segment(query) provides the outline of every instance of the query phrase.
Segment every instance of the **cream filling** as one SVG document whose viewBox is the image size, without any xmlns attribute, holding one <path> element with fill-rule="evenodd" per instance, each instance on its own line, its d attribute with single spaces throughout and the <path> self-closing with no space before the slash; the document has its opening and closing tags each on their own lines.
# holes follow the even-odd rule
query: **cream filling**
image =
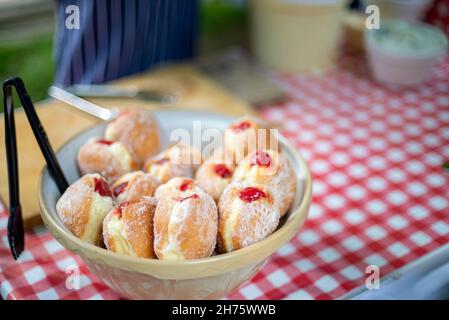
<svg viewBox="0 0 449 320">
<path fill-rule="evenodd" d="M 113 239 L 115 250 L 115 252 L 131 256 L 137 256 L 134 250 L 126 238 L 126 236 L 123 231 L 124 229 L 124 222 L 117 217 L 113 217 L 107 224 L 107 229 L 109 236 Z"/>
<path fill-rule="evenodd" d="M 259 177 L 268 176 L 273 176 L 277 173 L 276 172 L 274 164 L 267 168 L 266 167 L 250 166 L 248 165 L 246 168 L 242 166 L 241 170 L 237 170 L 235 174 L 234 179 L 242 180 L 246 180 L 252 182 L 257 181 Z"/>
<path fill-rule="evenodd" d="M 256 166 L 253 166 L 247 173 L 245 177 L 248 181 L 257 181 L 257 177 L 260 176 L 259 169 L 258 171 Z"/>
<path fill-rule="evenodd" d="M 169 240 L 169 242 L 167 246 L 161 251 L 163 255 L 163 260 L 185 260 L 185 258 L 178 245 L 178 244 L 171 242 L 171 240 Z"/>
<path fill-rule="evenodd" d="M 95 244 L 97 243 L 99 237 L 98 236 L 101 231 L 103 220 L 107 213 L 112 209 L 113 205 L 112 198 L 108 197 L 104 197 L 100 196 L 97 192 L 92 192 L 91 205 L 88 221 L 81 239 L 87 242 Z"/>
<path fill-rule="evenodd" d="M 139 176 L 143 175 L 145 173 L 142 171 L 134 171 L 132 172 L 127 173 L 121 177 L 121 182 L 128 182 Z"/>
<path fill-rule="evenodd" d="M 182 227 L 182 221 L 187 213 L 187 206 L 182 203 L 176 203 L 174 207 L 170 216 L 168 227 L 168 242 L 166 247 L 162 251 L 164 261 L 165 260 L 185 260 L 184 255 L 179 245 L 178 235 L 180 230 Z"/>
<path fill-rule="evenodd" d="M 230 252 L 234 250 L 233 245 L 233 237 L 236 224 L 237 224 L 238 216 L 242 209 L 243 205 L 242 200 L 241 202 L 238 198 L 232 202 L 231 207 L 230 215 L 228 216 L 228 220 L 224 227 L 224 232 L 225 238 L 224 236 L 225 247 L 227 252 Z"/>
<path fill-rule="evenodd" d="M 132 160 L 131 156 L 127 149 L 120 143 L 114 143 L 108 147 L 109 152 L 111 152 L 117 159 L 125 171 L 129 171 L 131 170 L 131 166 Z"/>
<path fill-rule="evenodd" d="M 151 164 L 149 169 L 147 172 L 154 177 L 160 181 L 163 181 L 164 176 L 164 172 L 165 166 L 160 164 Z"/>
<path fill-rule="evenodd" d="M 133 171 L 135 172 L 131 172 L 127 173 L 121 177 L 118 181 L 115 182 L 115 186 L 117 186 L 123 183 L 127 182 L 128 184 L 124 191 L 125 192 L 120 193 L 116 198 L 117 202 L 120 203 L 126 200 L 127 196 L 127 192 L 129 184 L 132 181 L 138 177 L 144 174 L 142 171 Z"/>
<path fill-rule="evenodd" d="M 113 123 L 112 123 L 106 127 L 105 134 L 104 133 L 105 139 L 110 140 L 116 140 L 116 136 Z"/>
<path fill-rule="evenodd" d="M 117 203 L 121 203 L 125 201 L 127 199 L 127 195 L 126 192 L 127 191 L 123 192 L 116 197 L 116 199 Z"/>
</svg>

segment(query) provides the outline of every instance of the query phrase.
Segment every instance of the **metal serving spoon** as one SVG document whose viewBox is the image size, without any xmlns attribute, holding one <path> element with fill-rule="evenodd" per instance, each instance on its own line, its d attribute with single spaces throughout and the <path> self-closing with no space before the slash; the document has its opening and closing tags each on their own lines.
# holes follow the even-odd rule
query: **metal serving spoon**
<svg viewBox="0 0 449 320">
<path fill-rule="evenodd" d="M 106 121 L 110 120 L 114 118 L 118 115 L 119 109 L 114 108 L 110 109 L 105 108 L 77 96 L 63 89 L 56 86 L 51 86 L 48 91 L 49 96 L 66 103 L 82 111 L 92 115 L 102 120 Z"/>
<path fill-rule="evenodd" d="M 161 90 L 151 89 L 139 89 L 133 86 L 122 87 L 110 85 L 74 85 L 67 88 L 66 90 L 71 93 L 77 96 L 87 98 L 132 98 L 161 103 L 171 103 L 176 100 L 174 95 L 168 93 Z"/>
</svg>

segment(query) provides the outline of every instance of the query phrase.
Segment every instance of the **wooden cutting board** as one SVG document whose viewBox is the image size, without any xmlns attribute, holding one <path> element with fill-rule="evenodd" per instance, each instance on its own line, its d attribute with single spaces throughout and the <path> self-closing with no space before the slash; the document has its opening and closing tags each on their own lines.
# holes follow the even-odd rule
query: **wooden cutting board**
<svg viewBox="0 0 449 320">
<path fill-rule="evenodd" d="M 211 80 L 202 75 L 189 65 L 176 65 L 118 80 L 113 84 L 122 85 L 134 85 L 140 88 L 157 88 L 174 93 L 178 100 L 170 105 L 164 105 L 133 99 L 96 99 L 92 101 L 106 107 L 140 107 L 155 110 L 162 108 L 176 108 L 214 111 L 218 113 L 231 114 L 237 116 L 254 112 L 249 105 L 233 96 Z M 16 110 L 15 114 L 19 163 L 20 195 L 25 227 L 30 228 L 41 223 L 38 204 L 38 186 L 39 176 L 45 162 L 22 108 Z M 98 120 L 55 100 L 46 100 L 35 104 L 38 114 L 52 145 L 55 150 L 71 137 L 86 128 L 95 124 Z M 4 118 L 1 114 L 0 125 L 0 135 L 2 143 L 0 147 L 0 198 L 7 202 L 8 198 L 6 156 L 4 145 Z"/>
</svg>

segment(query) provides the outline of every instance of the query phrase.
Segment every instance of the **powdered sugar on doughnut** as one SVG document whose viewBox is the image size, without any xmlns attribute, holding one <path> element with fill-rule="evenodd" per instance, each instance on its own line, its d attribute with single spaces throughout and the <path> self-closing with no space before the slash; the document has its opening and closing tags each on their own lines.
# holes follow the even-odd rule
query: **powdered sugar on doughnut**
<svg viewBox="0 0 449 320">
<path fill-rule="evenodd" d="M 196 181 L 189 177 L 185 177 L 181 176 L 182 177 L 176 177 L 171 179 L 164 184 L 160 185 L 156 190 L 154 194 L 155 198 L 170 197 L 185 197 L 192 194 L 204 192 L 204 190 L 200 187 Z M 187 187 L 184 186 L 187 184 Z"/>
<path fill-rule="evenodd" d="M 126 255 L 150 258 L 154 257 L 153 238 L 153 217 L 157 202 L 155 198 L 143 196 L 138 201 L 128 202 L 124 202 L 110 211 L 104 220 L 103 225 L 103 235 L 106 247 L 112 251 Z"/>
<path fill-rule="evenodd" d="M 100 238 L 101 226 L 103 219 L 113 206 L 113 201 L 111 197 L 107 196 L 102 196 L 94 191 L 95 183 L 95 179 L 104 179 L 100 174 L 86 174 L 70 186 L 59 199 L 56 205 L 56 210 L 64 225 L 76 236 L 90 243 L 97 244 Z"/>
<path fill-rule="evenodd" d="M 100 138 L 92 138 L 84 145 L 80 149 L 77 156 L 77 161 L 81 174 L 94 173 L 99 173 L 106 178 L 109 182 L 113 182 L 125 173 L 131 170 L 137 169 L 137 165 L 126 148 L 119 142 L 114 142 L 110 144 L 105 144 L 100 141 L 104 140 Z"/>
<path fill-rule="evenodd" d="M 198 169 L 196 173 L 195 177 L 201 187 L 212 196 L 217 203 L 224 189 L 228 186 L 232 179 L 232 175 L 234 170 L 234 166 L 230 164 L 225 164 L 223 158 L 221 162 L 216 158 L 210 158 L 203 163 Z M 218 166 L 220 170 L 216 170 Z"/>
<path fill-rule="evenodd" d="M 218 216 L 216 206 L 211 196 L 201 191 L 191 196 L 184 198 L 164 198 L 160 200 L 156 209 L 155 220 L 155 249 L 156 253 L 160 259 L 179 260 L 206 257 L 211 255 L 215 247 L 217 231 L 217 224 Z"/>
<path fill-rule="evenodd" d="M 219 237 L 221 250 L 229 252 L 244 247 L 248 246 L 265 238 L 277 228 L 280 216 L 278 206 L 276 200 L 271 192 L 265 186 L 245 181 L 238 181 L 232 183 L 225 189 L 218 205 L 219 211 Z M 242 201 L 239 196 L 239 192 L 249 187 L 256 188 L 264 192 L 267 196 L 250 202 Z"/>
<path fill-rule="evenodd" d="M 225 130 L 224 137 L 224 146 L 227 153 L 233 157 L 235 163 L 239 163 L 246 155 L 260 149 L 271 149 L 278 150 L 279 146 L 277 135 L 272 132 L 268 127 L 266 123 L 257 118 L 249 116 L 245 116 L 236 120 Z"/>
<path fill-rule="evenodd" d="M 166 156 L 170 158 L 173 163 L 179 164 L 190 165 L 194 172 L 202 162 L 202 156 L 200 151 L 195 147 L 191 145 L 186 144 L 182 142 L 179 142 L 169 147 L 166 151 Z"/>
<path fill-rule="evenodd" d="M 132 109 L 128 109 L 122 111 L 117 118 L 112 121 L 107 127 L 105 131 L 105 137 L 110 140 L 119 141 L 125 145 L 130 151 L 133 156 L 140 165 L 147 159 L 158 151 L 160 144 L 160 130 L 159 125 L 150 112 L 146 110 Z"/>
<path fill-rule="evenodd" d="M 143 196 L 153 196 L 154 193 L 160 182 L 150 174 L 146 173 L 142 171 L 135 171 L 126 174 L 121 177 L 113 184 L 112 189 L 118 203 L 125 201 L 134 201 L 139 200 Z"/>
<path fill-rule="evenodd" d="M 270 185 L 274 195 L 278 198 L 278 202 L 280 207 L 280 213 L 282 217 L 290 208 L 293 201 L 296 189 L 296 181 L 297 183 L 296 175 L 294 171 L 288 158 L 283 154 L 279 154 L 279 165 L 278 172 L 272 178 Z"/>
<path fill-rule="evenodd" d="M 296 188 L 296 175 L 289 160 L 284 154 L 271 150 L 262 150 L 257 152 L 268 154 L 270 161 L 270 166 L 258 165 L 254 160 L 254 156 L 256 153 L 249 154 L 236 168 L 233 179 L 236 181 L 244 180 L 268 186 L 277 200 L 280 207 L 280 213 L 282 217 L 287 212 L 291 205 L 293 200 Z"/>
<path fill-rule="evenodd" d="M 192 165 L 180 163 L 176 159 L 172 159 L 169 154 L 169 149 L 162 152 L 156 156 L 148 160 L 144 165 L 145 171 L 149 173 L 154 177 L 159 180 L 160 183 L 164 183 L 173 178 L 182 176 L 185 177 L 193 177 L 193 170 Z"/>
</svg>

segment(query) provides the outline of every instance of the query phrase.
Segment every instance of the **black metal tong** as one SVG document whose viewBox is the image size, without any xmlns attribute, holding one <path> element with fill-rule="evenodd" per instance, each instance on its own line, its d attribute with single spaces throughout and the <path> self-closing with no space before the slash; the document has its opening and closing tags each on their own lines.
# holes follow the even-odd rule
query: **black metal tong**
<svg viewBox="0 0 449 320">
<path fill-rule="evenodd" d="M 62 193 L 68 188 L 68 183 L 63 173 L 48 139 L 45 131 L 42 126 L 33 104 L 25 88 L 23 81 L 19 77 L 8 79 L 3 83 L 5 126 L 5 141 L 8 171 L 9 201 L 9 208 L 10 214 L 7 227 L 8 231 L 8 239 L 13 257 L 16 260 L 24 249 L 24 231 L 19 192 L 18 160 L 17 155 L 16 134 L 14 118 L 13 95 L 12 87 L 15 89 L 25 111 L 27 118 L 47 163 L 48 169 L 60 192 Z"/>
</svg>

